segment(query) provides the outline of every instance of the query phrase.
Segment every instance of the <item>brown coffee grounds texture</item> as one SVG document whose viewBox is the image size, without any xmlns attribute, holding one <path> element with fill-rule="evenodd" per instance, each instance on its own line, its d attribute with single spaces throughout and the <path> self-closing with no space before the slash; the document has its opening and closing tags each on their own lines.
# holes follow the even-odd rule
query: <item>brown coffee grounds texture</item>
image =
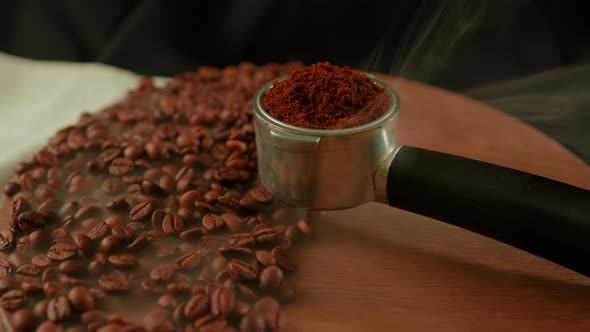
<svg viewBox="0 0 590 332">
<path fill-rule="evenodd" d="M 315 129 L 339 129 L 359 126 L 375 120 L 385 113 L 389 105 L 383 88 L 374 82 L 367 76 L 348 67 L 341 67 L 333 65 L 329 62 L 319 62 L 292 72 L 287 79 L 276 82 L 272 88 L 268 90 L 262 98 L 262 106 L 274 118 L 285 123 L 300 127 Z"/>
</svg>

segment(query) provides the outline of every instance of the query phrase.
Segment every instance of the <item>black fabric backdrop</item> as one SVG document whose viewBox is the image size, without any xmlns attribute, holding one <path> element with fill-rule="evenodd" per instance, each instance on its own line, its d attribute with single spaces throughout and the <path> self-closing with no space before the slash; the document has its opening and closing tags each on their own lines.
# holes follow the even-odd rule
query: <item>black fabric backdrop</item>
<svg viewBox="0 0 590 332">
<path fill-rule="evenodd" d="M 298 59 L 308 64 L 320 60 L 329 60 L 336 64 L 407 76 L 455 91 L 464 92 L 486 84 L 525 76 L 564 66 L 583 65 L 590 57 L 590 27 L 587 1 L 519 0 L 388 0 L 339 1 L 335 0 L 228 0 L 166 1 L 148 0 L 86 1 L 0 0 L 0 51 L 35 59 L 102 62 L 150 75 L 171 75 L 203 65 L 225 66 L 245 60 L 260 64 Z M 582 98 L 566 116 L 561 116 L 559 107 L 543 107 L 537 104 L 535 112 L 549 116 L 535 116 L 506 104 L 497 105 L 502 109 L 538 127 L 590 162 L 590 100 Z M 590 87 L 589 71 L 568 71 L 578 86 Z M 534 84 L 518 90 L 524 96 L 537 91 Z M 483 100 L 493 103 L 499 96 L 485 100 L 489 95 L 473 94 Z M 474 24 L 464 34 L 459 34 L 470 22 Z M 422 27 L 431 27 L 427 34 Z M 401 61 L 408 55 L 411 61 Z"/>
</svg>

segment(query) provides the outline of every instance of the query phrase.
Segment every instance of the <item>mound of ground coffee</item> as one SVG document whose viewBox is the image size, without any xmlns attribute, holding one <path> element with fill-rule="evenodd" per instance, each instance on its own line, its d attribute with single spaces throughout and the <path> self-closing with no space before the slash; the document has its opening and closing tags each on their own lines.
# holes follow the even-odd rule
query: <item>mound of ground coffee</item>
<svg viewBox="0 0 590 332">
<path fill-rule="evenodd" d="M 285 123 L 300 127 L 316 129 L 335 129 L 359 126 L 375 120 L 385 113 L 389 105 L 383 88 L 375 83 L 368 77 L 347 67 L 340 67 L 332 65 L 328 62 L 323 62 L 293 71 L 285 80 L 278 82 L 262 96 L 262 106 L 271 116 Z"/>
<path fill-rule="evenodd" d="M 9 314 L 14 331 L 146 331 L 150 332 L 185 331 L 272 331 L 284 329 L 286 315 L 279 305 L 294 300 L 294 291 L 288 278 L 297 267 L 291 253 L 293 242 L 302 234 L 311 234 L 311 226 L 303 219 L 298 221 L 294 211 L 283 207 L 258 183 L 251 98 L 262 84 L 289 73 L 298 64 L 257 66 L 245 63 L 223 69 L 205 68 L 177 76 L 160 89 L 147 77 L 124 99 L 95 114 L 82 114 L 79 122 L 56 133 L 32 159 L 16 166 L 16 179 L 5 186 L 7 206 L 0 217 L 0 307 Z"/>
</svg>

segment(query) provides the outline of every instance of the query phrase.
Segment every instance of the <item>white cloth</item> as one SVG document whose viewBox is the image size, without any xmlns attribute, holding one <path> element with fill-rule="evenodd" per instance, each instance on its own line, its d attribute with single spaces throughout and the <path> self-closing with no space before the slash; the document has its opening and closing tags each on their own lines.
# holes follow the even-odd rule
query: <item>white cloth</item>
<svg viewBox="0 0 590 332">
<path fill-rule="evenodd" d="M 139 76 L 131 72 L 105 65 L 92 63 L 85 64 L 29 60 L 0 53 L 0 184 L 5 183 L 13 174 L 13 167 L 18 161 L 29 160 L 36 150 L 43 146 L 52 135 L 59 129 L 76 122 L 80 113 L 84 111 L 94 112 L 124 96 L 137 82 Z"/>
</svg>

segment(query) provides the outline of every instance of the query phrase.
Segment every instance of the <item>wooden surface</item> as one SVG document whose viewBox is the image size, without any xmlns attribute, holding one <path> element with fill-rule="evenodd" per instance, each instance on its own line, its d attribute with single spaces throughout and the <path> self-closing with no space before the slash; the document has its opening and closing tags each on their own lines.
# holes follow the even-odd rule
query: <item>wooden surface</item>
<svg viewBox="0 0 590 332">
<path fill-rule="evenodd" d="M 299 269 L 294 275 L 297 291 L 297 301 L 287 307 L 291 331 L 333 332 L 356 331 L 590 331 L 590 281 L 570 271 L 502 244 L 445 224 L 381 205 L 369 204 L 352 210 L 327 213 L 315 217 L 316 237 L 297 246 Z M 398 138 L 403 143 L 496 163 L 545 176 L 590 189 L 590 169 L 568 151 L 542 134 L 510 117 L 469 99 L 413 82 L 395 81 L 385 78 L 400 94 L 402 101 Z"/>
<path fill-rule="evenodd" d="M 292 329 L 296 331 L 584 331 L 590 331 L 590 280 L 539 258 L 469 232 L 429 219 L 377 204 L 369 204 L 352 210 L 326 213 L 315 218 L 316 238 L 298 247 L 299 269 L 295 276 L 298 293 L 297 302 L 288 308 Z M 402 101 L 399 130 L 401 143 L 460 155 L 519 169 L 590 189 L 590 169 L 566 149 L 532 128 L 483 104 L 434 88 L 412 82 L 396 81 L 385 78 L 399 93 Z"/>
</svg>

